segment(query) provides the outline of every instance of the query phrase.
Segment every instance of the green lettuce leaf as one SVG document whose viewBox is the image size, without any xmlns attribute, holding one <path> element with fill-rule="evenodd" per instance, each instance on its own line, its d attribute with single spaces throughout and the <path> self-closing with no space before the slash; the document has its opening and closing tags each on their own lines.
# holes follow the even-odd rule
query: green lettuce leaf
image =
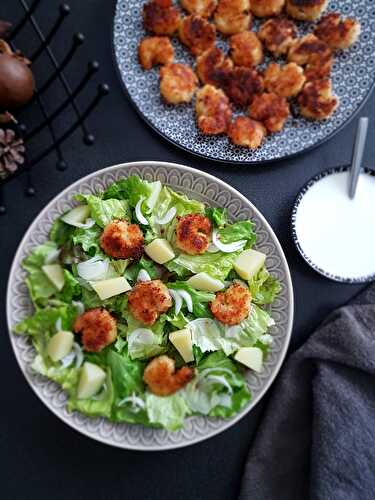
<svg viewBox="0 0 375 500">
<path fill-rule="evenodd" d="M 232 224 L 228 224 L 223 227 L 219 231 L 220 241 L 223 243 L 232 243 L 241 240 L 246 240 L 247 242 L 246 246 L 249 247 L 254 245 L 256 241 L 256 235 L 254 231 L 254 224 L 250 221 L 240 221 Z"/>
<path fill-rule="evenodd" d="M 75 199 L 81 202 L 85 202 L 89 205 L 92 218 L 99 227 L 103 228 L 113 220 L 118 219 L 130 218 L 130 213 L 129 206 L 126 200 L 110 199 L 103 200 L 102 198 L 90 194 L 88 195 L 79 194 L 75 196 Z"/>
<path fill-rule="evenodd" d="M 123 315 L 127 307 L 128 298 L 126 294 L 121 294 L 110 298 L 103 301 L 99 297 L 95 291 L 82 288 L 82 296 L 81 300 L 85 307 L 85 309 L 90 309 L 98 307 L 103 307 L 106 309 L 119 315 Z"/>
<path fill-rule="evenodd" d="M 196 318 L 203 317 L 213 317 L 207 304 L 215 299 L 215 294 L 213 293 L 196 290 L 183 281 L 178 281 L 173 283 L 168 283 L 168 288 L 176 290 L 182 290 L 187 291 L 190 295 L 192 299 L 193 307 L 193 314 Z M 186 304 L 187 303 L 183 302 L 183 309 L 186 309 Z"/>
<path fill-rule="evenodd" d="M 189 413 L 189 409 L 182 395 L 178 392 L 170 396 L 164 397 L 157 396 L 146 391 L 146 407 L 149 420 L 153 424 L 163 427 L 171 431 L 175 431 L 183 427 L 184 419 Z"/>
<path fill-rule="evenodd" d="M 112 410 L 112 406 L 114 398 L 114 392 L 110 369 L 107 367 L 107 375 L 104 388 L 99 394 L 89 399 L 78 399 L 74 393 L 71 395 L 67 403 L 67 408 L 69 412 L 75 410 L 92 417 L 99 416 L 111 418 Z"/>
<path fill-rule="evenodd" d="M 102 231 L 98 225 L 95 225 L 90 228 L 86 229 L 81 228 L 77 228 L 74 233 L 72 239 L 74 245 L 80 245 L 86 254 L 93 256 L 101 252 L 99 241 Z"/>
<path fill-rule="evenodd" d="M 205 215 L 213 222 L 214 226 L 219 227 L 220 227 L 224 226 L 227 222 L 228 218 L 227 217 L 227 209 L 225 208 L 219 208 L 207 207 L 205 210 Z"/>
<path fill-rule="evenodd" d="M 70 241 L 75 229 L 74 227 L 67 224 L 62 221 L 60 217 L 54 221 L 54 222 L 50 231 L 49 237 L 51 241 L 53 241 L 59 247 L 64 245 Z"/>
<path fill-rule="evenodd" d="M 205 272 L 211 276 L 222 281 L 227 277 L 228 273 L 232 270 L 234 262 L 239 254 L 241 252 L 226 253 L 218 252 L 216 253 L 206 253 L 202 255 L 193 255 L 181 254 L 174 259 L 166 263 L 165 266 L 171 272 L 175 272 L 180 278 L 184 278 L 192 274 L 196 274 L 200 272 Z"/>
<path fill-rule="evenodd" d="M 124 275 L 126 279 L 133 283 L 136 281 L 140 270 L 144 270 L 148 272 L 152 280 L 158 278 L 158 272 L 154 262 L 142 256 L 140 260 L 132 265 L 128 268 L 126 270 Z"/>
<path fill-rule="evenodd" d="M 61 292 L 57 296 L 61 301 L 69 303 L 74 299 L 79 299 L 82 294 L 82 290 L 80 285 L 76 278 L 71 274 L 68 270 L 64 269 L 64 286 Z"/>
<path fill-rule="evenodd" d="M 281 285 L 279 281 L 275 278 L 267 271 L 266 267 L 263 267 L 248 283 L 249 287 L 252 297 L 253 302 L 260 305 L 267 304 L 271 304 L 279 293 L 281 289 Z"/>
<path fill-rule="evenodd" d="M 160 181 L 150 182 L 146 181 L 135 175 L 125 178 L 113 183 L 104 193 L 102 198 L 106 200 L 111 198 L 121 200 L 128 200 L 130 206 L 134 208 L 141 197 L 145 198 L 145 203 L 148 209 L 152 209 L 161 190 L 161 185 Z"/>
</svg>

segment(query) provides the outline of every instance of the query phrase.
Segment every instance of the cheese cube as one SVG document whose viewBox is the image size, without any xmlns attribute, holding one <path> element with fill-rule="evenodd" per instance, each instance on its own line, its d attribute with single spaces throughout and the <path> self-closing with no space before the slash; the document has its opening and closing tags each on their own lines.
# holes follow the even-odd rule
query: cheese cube
<svg viewBox="0 0 375 500">
<path fill-rule="evenodd" d="M 45 265 L 41 267 L 43 271 L 47 277 L 56 288 L 60 292 L 64 286 L 64 274 L 62 266 L 58 264 L 51 264 L 49 265 Z"/>
<path fill-rule="evenodd" d="M 59 361 L 71 352 L 74 340 L 74 336 L 72 332 L 68 331 L 60 331 L 52 336 L 48 343 L 47 348 L 47 353 L 51 359 L 55 362 Z"/>
<path fill-rule="evenodd" d="M 183 330 L 176 331 L 169 334 L 169 339 L 181 355 L 185 362 L 190 362 L 194 360 L 192 345 L 191 333 L 189 329 L 181 329 Z"/>
<path fill-rule="evenodd" d="M 240 348 L 234 356 L 234 359 L 257 372 L 259 372 L 262 370 L 263 362 L 263 354 L 262 350 L 256 347 L 243 347 L 245 348 Z"/>
<path fill-rule="evenodd" d="M 67 224 L 77 227 L 80 227 L 80 224 L 84 223 L 89 215 L 90 215 L 90 209 L 88 205 L 79 205 L 71 210 L 61 217 L 61 220 Z"/>
<path fill-rule="evenodd" d="M 154 261 L 159 264 L 163 264 L 173 259 L 175 256 L 174 252 L 171 246 L 167 240 L 161 238 L 157 238 L 145 247 L 145 251 L 148 256 Z"/>
<path fill-rule="evenodd" d="M 91 286 L 98 295 L 101 300 L 105 300 L 109 298 L 131 290 L 131 287 L 127 280 L 123 277 L 118 277 L 105 280 L 93 282 L 90 282 Z"/>
<path fill-rule="evenodd" d="M 106 378 L 106 372 L 101 368 L 99 366 L 89 362 L 85 362 L 82 367 L 79 381 L 77 391 L 77 399 L 87 399 L 93 396 L 99 391 L 103 384 Z"/>
<path fill-rule="evenodd" d="M 197 290 L 205 291 L 210 292 L 216 292 L 224 288 L 224 283 L 217 279 L 213 278 L 205 272 L 201 272 L 193 276 L 187 280 L 187 283 L 193 288 Z"/>
<path fill-rule="evenodd" d="M 250 249 L 244 251 L 239 255 L 234 263 L 234 268 L 237 273 L 241 278 L 245 280 L 249 280 L 258 273 L 260 269 L 265 265 L 266 255 L 260 252 Z"/>
</svg>

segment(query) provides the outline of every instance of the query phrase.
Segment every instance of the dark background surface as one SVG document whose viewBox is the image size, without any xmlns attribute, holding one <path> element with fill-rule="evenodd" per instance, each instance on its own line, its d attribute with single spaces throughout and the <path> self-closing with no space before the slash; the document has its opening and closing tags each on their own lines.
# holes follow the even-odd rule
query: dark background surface
<svg viewBox="0 0 375 500">
<path fill-rule="evenodd" d="M 270 392 L 254 411 L 221 435 L 194 446 L 174 451 L 157 453 L 141 453 L 116 449 L 91 441 L 60 422 L 38 399 L 27 385 L 17 365 L 9 343 L 5 318 L 5 289 L 12 258 L 26 229 L 46 203 L 72 182 L 89 173 L 109 165 L 136 160 L 160 160 L 186 164 L 216 175 L 243 193 L 263 212 L 279 238 L 290 266 L 295 290 L 295 321 L 291 349 L 297 348 L 330 311 L 348 301 L 362 287 L 332 283 L 310 270 L 297 253 L 290 236 L 290 215 L 293 202 L 300 188 L 315 174 L 329 167 L 349 163 L 356 119 L 329 142 L 304 156 L 262 167 L 234 166 L 214 163 L 188 155 L 162 139 L 143 123 L 123 94 L 112 59 L 112 25 L 115 0 L 70 0 L 72 12 L 65 24 L 66 36 L 59 37 L 53 47 L 59 60 L 69 46 L 70 36 L 77 31 L 84 31 L 87 40 L 78 57 L 69 67 L 69 81 L 76 82 L 89 59 L 98 59 L 101 64 L 100 78 L 110 84 L 112 92 L 89 122 L 97 138 L 96 144 L 88 148 L 81 143 L 80 132 L 65 145 L 64 150 L 70 168 L 64 173 L 55 171 L 55 159 L 52 155 L 37 167 L 34 176 L 37 194 L 34 198 L 24 197 L 24 178 L 16 179 L 7 185 L 5 192 L 8 214 L 0 218 L 0 284 L 1 314 L 0 361 L 3 380 L 0 419 L 0 457 L 3 499 L 58 499 L 79 498 L 102 499 L 231 499 L 237 497 L 244 462 Z M 43 0 L 36 15 L 44 28 L 50 26 L 59 4 L 56 0 Z M 15 21 L 22 11 L 15 0 L 1 0 L 0 17 Z M 375 124 L 371 123 L 364 164 L 372 168 L 370 161 L 375 155 L 375 145 L 372 140 Z M 27 54 L 36 41 L 26 34 L 18 38 L 18 44 Z M 49 69 L 42 61 L 35 68 L 37 79 L 42 82 Z M 362 113 L 370 116 L 375 107 L 375 98 L 371 98 Z M 63 92 L 56 87 L 49 97 L 51 106 Z M 28 112 L 30 122 L 38 124 L 37 111 Z M 69 118 L 67 114 L 57 126 L 63 128 Z M 47 136 L 38 140 L 37 148 L 47 140 Z M 88 91 L 91 96 L 96 89 L 93 84 Z"/>
</svg>

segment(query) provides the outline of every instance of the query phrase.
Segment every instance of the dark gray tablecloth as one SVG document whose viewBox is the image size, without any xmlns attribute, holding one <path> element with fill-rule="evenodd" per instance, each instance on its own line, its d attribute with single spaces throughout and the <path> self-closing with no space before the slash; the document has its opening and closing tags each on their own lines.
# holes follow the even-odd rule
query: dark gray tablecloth
<svg viewBox="0 0 375 500">
<path fill-rule="evenodd" d="M 375 496 L 375 285 L 373 285 L 348 305 L 335 311 L 327 319 L 299 350 L 294 353 L 286 363 L 275 386 L 255 441 L 250 450 L 244 474 L 240 500 L 304 500 L 309 498 L 320 500 L 373 500 Z"/>
</svg>

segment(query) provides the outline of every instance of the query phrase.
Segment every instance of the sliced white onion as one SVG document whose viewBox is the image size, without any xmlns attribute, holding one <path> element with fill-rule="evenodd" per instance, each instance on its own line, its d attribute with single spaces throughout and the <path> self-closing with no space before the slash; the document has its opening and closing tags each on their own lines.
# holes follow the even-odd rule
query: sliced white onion
<svg viewBox="0 0 375 500">
<path fill-rule="evenodd" d="M 85 312 L 85 308 L 84 304 L 80 301 L 72 301 L 72 306 L 73 304 L 76 308 L 79 315 L 83 314 Z"/>
<path fill-rule="evenodd" d="M 145 408 L 145 403 L 141 398 L 137 396 L 136 396 L 134 392 L 131 396 L 126 397 L 120 401 L 119 400 L 118 406 L 123 407 L 126 403 L 130 403 L 133 411 L 136 413 Z"/>
<path fill-rule="evenodd" d="M 87 281 L 96 281 L 105 278 L 106 275 L 109 269 L 109 262 L 106 260 L 102 260 L 98 257 L 94 257 L 86 261 L 79 263 L 77 266 L 77 271 L 80 277 Z"/>
<path fill-rule="evenodd" d="M 188 311 L 191 313 L 193 312 L 193 304 L 191 296 L 187 291 L 183 290 L 176 290 L 185 302 L 187 306 Z"/>
<path fill-rule="evenodd" d="M 73 364 L 75 357 L 75 353 L 73 350 L 63 358 L 61 359 L 61 363 L 63 368 L 67 368 Z"/>
<path fill-rule="evenodd" d="M 211 368 L 207 368 L 203 370 L 198 374 L 201 376 L 205 376 L 213 372 L 224 372 L 231 376 L 233 379 L 234 375 L 234 374 L 230 369 L 226 368 L 221 368 L 223 367 L 217 368 L 213 367 Z"/>
<path fill-rule="evenodd" d="M 163 217 L 155 217 L 155 222 L 160 225 L 164 225 L 172 221 L 175 216 L 177 211 L 175 207 L 170 208 Z"/>
<path fill-rule="evenodd" d="M 259 337 L 259 341 L 263 343 L 265 345 L 269 346 L 273 344 L 273 337 L 269 334 L 263 334 L 263 335 Z"/>
<path fill-rule="evenodd" d="M 145 198 L 144 197 L 140 197 L 140 198 L 136 205 L 135 210 L 136 217 L 141 224 L 144 225 L 148 225 L 148 221 L 147 220 L 143 214 L 141 209 L 142 205 L 143 202 Z"/>
<path fill-rule="evenodd" d="M 229 394 L 233 394 L 233 390 L 229 383 L 224 376 L 216 375 L 208 375 L 205 380 L 209 380 L 215 383 L 217 383 L 224 386 L 227 389 Z"/>
<path fill-rule="evenodd" d="M 138 274 L 137 279 L 138 282 L 144 282 L 151 281 L 151 278 L 149 274 L 146 270 L 142 269 L 141 269 Z"/>
<path fill-rule="evenodd" d="M 181 309 L 182 305 L 182 298 L 178 292 L 177 290 L 169 289 L 168 290 L 175 302 L 175 315 L 178 315 Z"/>
<path fill-rule="evenodd" d="M 225 253 L 231 253 L 236 251 L 241 250 L 246 243 L 246 240 L 240 240 L 232 243 L 226 244 L 220 242 L 217 229 L 214 229 L 212 235 L 213 244 L 222 252 Z"/>
<path fill-rule="evenodd" d="M 95 225 L 95 221 L 91 218 L 88 218 L 85 223 L 75 223 L 75 226 L 79 228 L 86 229 L 88 229 L 94 226 Z"/>
<path fill-rule="evenodd" d="M 76 368 L 78 368 L 82 365 L 84 358 L 83 352 L 81 346 L 75 342 L 73 344 L 73 348 L 75 355 L 76 360 L 75 364 Z"/>
<path fill-rule="evenodd" d="M 55 324 L 55 328 L 57 332 L 60 332 L 62 329 L 62 318 L 60 317 L 56 320 Z"/>
<path fill-rule="evenodd" d="M 225 328 L 225 334 L 226 338 L 230 338 L 237 337 L 240 333 L 242 330 L 242 329 L 239 325 L 235 325 L 230 327 Z"/>
<path fill-rule="evenodd" d="M 220 250 L 212 243 L 210 243 L 207 249 L 207 252 L 210 253 L 216 253 Z"/>
<path fill-rule="evenodd" d="M 51 252 L 49 252 L 44 261 L 44 264 L 50 264 L 54 262 L 58 259 L 60 253 L 60 249 L 56 249 L 58 248 L 51 250 Z"/>
</svg>

